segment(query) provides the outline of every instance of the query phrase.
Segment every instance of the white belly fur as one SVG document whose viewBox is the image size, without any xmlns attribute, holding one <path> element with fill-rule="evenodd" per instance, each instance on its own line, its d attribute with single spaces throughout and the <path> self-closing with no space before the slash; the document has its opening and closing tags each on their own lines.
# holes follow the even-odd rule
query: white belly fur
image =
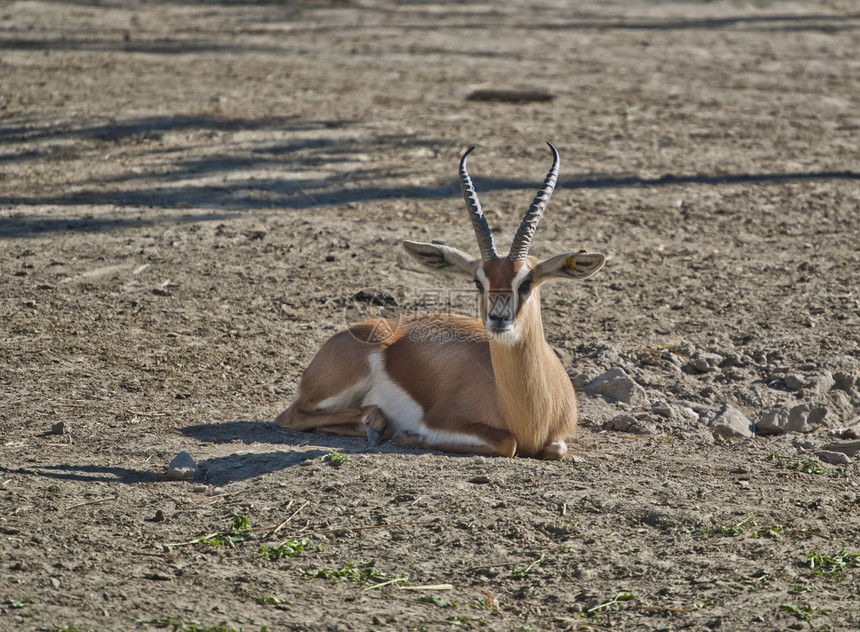
<svg viewBox="0 0 860 632">
<path fill-rule="evenodd" d="M 393 432 L 404 430 L 424 434 L 425 429 L 422 422 L 424 412 L 421 406 L 404 390 L 391 379 L 385 370 L 381 352 L 375 352 L 368 357 L 368 362 L 371 370 L 370 375 L 371 387 L 362 401 L 362 405 L 375 405 L 379 407 L 392 427 Z"/>
<path fill-rule="evenodd" d="M 377 352 L 369 356 L 368 361 L 371 369 L 370 380 L 372 385 L 360 405 L 377 405 L 388 421 L 393 432 L 405 431 L 417 434 L 434 443 L 455 443 L 468 446 L 486 446 L 485 442 L 473 435 L 432 429 L 427 427 L 423 422 L 424 410 L 411 396 L 388 376 L 381 353 Z"/>
</svg>

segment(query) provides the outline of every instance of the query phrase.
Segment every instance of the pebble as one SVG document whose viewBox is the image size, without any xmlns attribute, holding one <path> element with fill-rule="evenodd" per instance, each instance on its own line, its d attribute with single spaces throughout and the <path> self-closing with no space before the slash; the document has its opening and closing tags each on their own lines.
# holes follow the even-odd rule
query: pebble
<svg viewBox="0 0 860 632">
<path fill-rule="evenodd" d="M 69 430 L 68 426 L 65 421 L 61 421 L 54 424 L 52 424 L 50 434 L 55 435 L 61 435 L 68 434 Z"/>
<path fill-rule="evenodd" d="M 756 430 L 763 433 L 774 434 L 780 434 L 788 432 L 808 433 L 818 428 L 828 413 L 828 409 L 825 405 L 818 403 L 809 403 L 789 408 L 784 406 L 775 408 L 767 412 L 756 424 Z"/>
<path fill-rule="evenodd" d="M 468 482 L 474 484 L 488 484 L 493 481 L 487 476 L 483 475 L 478 475 L 480 476 L 475 476 L 468 479 Z"/>
<path fill-rule="evenodd" d="M 704 373 L 709 372 L 713 372 L 719 370 L 719 366 L 724 360 L 723 356 L 714 353 L 702 352 L 701 351 L 696 353 L 692 360 L 694 367 L 699 371 Z"/>
<path fill-rule="evenodd" d="M 629 414 L 620 414 L 608 421 L 605 426 L 606 429 L 637 434 L 648 435 L 653 435 L 657 434 L 657 425 L 646 420 L 641 420 Z"/>
<path fill-rule="evenodd" d="M 860 451 L 860 440 L 853 441 L 835 442 L 822 446 L 822 450 L 826 451 L 842 453 L 850 457 L 856 456 Z"/>
<path fill-rule="evenodd" d="M 671 420 L 680 421 L 694 421 L 699 419 L 699 415 L 691 407 L 681 404 L 671 404 L 664 401 L 659 401 L 652 404 L 651 410 L 656 414 Z"/>
<path fill-rule="evenodd" d="M 860 387 L 860 370 L 854 369 L 855 370 L 843 371 L 837 371 L 832 374 L 835 382 L 835 387 L 850 393 L 853 390 Z"/>
<path fill-rule="evenodd" d="M 850 421 L 847 425 L 833 430 L 835 435 L 843 439 L 860 439 L 860 415 Z"/>
<path fill-rule="evenodd" d="M 827 393 L 836 383 L 830 370 L 803 375 L 792 373 L 785 376 L 784 382 L 788 388 L 800 391 L 805 395 L 819 395 Z"/>
<path fill-rule="evenodd" d="M 710 424 L 712 434 L 716 437 L 725 437 L 752 438 L 754 435 L 754 428 L 752 422 L 739 410 L 730 405 L 726 404 L 719 409 Z"/>
<path fill-rule="evenodd" d="M 192 457 L 187 452 L 183 451 L 176 455 L 172 460 L 169 465 L 166 473 L 166 477 L 171 480 L 192 480 L 197 472 L 197 466 Z"/>
<path fill-rule="evenodd" d="M 852 462 L 850 457 L 846 454 L 842 452 L 824 450 L 820 450 L 814 453 L 820 460 L 830 464 L 839 465 L 847 465 Z"/>
<path fill-rule="evenodd" d="M 585 386 L 586 393 L 603 395 L 613 400 L 636 406 L 646 404 L 647 398 L 644 388 L 637 383 L 620 367 L 613 367 Z"/>
</svg>

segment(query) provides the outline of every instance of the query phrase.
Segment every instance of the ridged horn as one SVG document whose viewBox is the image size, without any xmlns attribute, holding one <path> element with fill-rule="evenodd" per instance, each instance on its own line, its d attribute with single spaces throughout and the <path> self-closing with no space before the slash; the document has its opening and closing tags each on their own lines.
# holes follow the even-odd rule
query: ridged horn
<svg viewBox="0 0 860 632">
<path fill-rule="evenodd" d="M 526 213 L 514 238 L 508 258 L 515 261 L 524 259 L 528 254 L 531 240 L 536 230 L 541 217 L 547 205 L 556 185 L 559 172 L 560 160 L 558 152 L 552 144 L 547 142 L 553 154 L 553 162 L 544 182 Z"/>
<path fill-rule="evenodd" d="M 484 213 L 466 166 L 468 155 L 476 148 L 472 145 L 463 155 L 460 162 L 459 173 L 462 193 L 466 202 L 481 254 L 482 260 L 489 261 L 496 259 L 498 255 L 495 249 L 494 240 Z"/>
</svg>

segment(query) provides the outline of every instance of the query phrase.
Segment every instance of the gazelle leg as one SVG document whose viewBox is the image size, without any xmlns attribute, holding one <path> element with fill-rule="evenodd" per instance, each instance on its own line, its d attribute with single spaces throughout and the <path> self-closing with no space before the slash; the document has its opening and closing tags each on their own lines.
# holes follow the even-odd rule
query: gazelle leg
<svg viewBox="0 0 860 632">
<path fill-rule="evenodd" d="M 328 410 L 305 410 L 294 403 L 277 417 L 274 422 L 277 426 L 301 431 L 320 430 L 348 436 L 367 436 L 371 443 L 378 442 L 385 438 L 390 438 L 390 434 L 387 429 L 387 423 L 378 406 L 366 406 L 355 408 Z M 371 438 L 371 428 L 374 434 Z"/>
<path fill-rule="evenodd" d="M 541 449 L 540 458 L 546 460 L 560 460 L 564 458 L 568 450 L 566 442 L 562 440 L 560 440 L 548 444 Z"/>
<path fill-rule="evenodd" d="M 456 426 L 456 430 L 450 431 L 432 431 L 430 436 L 412 432 L 404 431 L 396 433 L 393 440 L 402 445 L 424 449 L 460 454 L 513 457 L 516 453 L 517 443 L 512 434 L 505 430 L 494 428 L 481 424 L 465 422 Z"/>
<path fill-rule="evenodd" d="M 369 406 L 365 409 L 373 409 L 365 415 L 362 421 L 368 442 L 372 445 L 379 445 L 382 441 L 391 439 L 392 433 L 388 427 L 388 423 L 381 411 L 377 406 Z"/>
</svg>

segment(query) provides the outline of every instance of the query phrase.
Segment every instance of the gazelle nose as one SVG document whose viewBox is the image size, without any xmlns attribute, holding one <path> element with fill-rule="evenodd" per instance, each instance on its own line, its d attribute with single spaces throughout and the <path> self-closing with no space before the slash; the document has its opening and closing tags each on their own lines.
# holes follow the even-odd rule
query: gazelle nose
<svg viewBox="0 0 860 632">
<path fill-rule="evenodd" d="M 499 307 L 491 310 L 488 315 L 491 320 L 499 320 L 499 321 L 507 319 L 509 316 L 508 310 Z"/>
<path fill-rule="evenodd" d="M 511 320 L 506 312 L 502 313 L 495 312 L 487 315 L 487 325 L 489 329 L 505 329 L 510 326 Z"/>
</svg>

